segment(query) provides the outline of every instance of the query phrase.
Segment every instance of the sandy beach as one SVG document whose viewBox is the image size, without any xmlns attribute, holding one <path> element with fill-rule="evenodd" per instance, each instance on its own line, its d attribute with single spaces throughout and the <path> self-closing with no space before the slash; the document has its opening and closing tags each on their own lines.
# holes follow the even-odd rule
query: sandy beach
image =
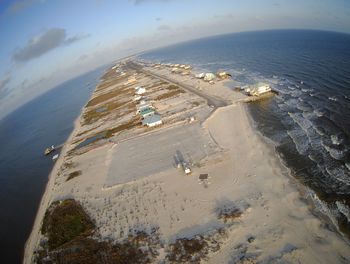
<svg viewBox="0 0 350 264">
<path fill-rule="evenodd" d="M 35 263 L 35 252 L 45 249 L 46 238 L 40 231 L 47 208 L 55 201 L 73 199 L 81 205 L 97 227 L 91 238 L 111 243 L 127 241 L 137 231 L 141 230 L 152 236 L 157 229 L 157 241 L 153 246 L 155 252 L 149 260 L 154 263 L 350 263 L 350 254 L 348 241 L 313 214 L 312 209 L 303 196 L 303 189 L 279 160 L 273 148 L 254 128 L 244 102 L 246 96 L 227 87 L 232 84 L 225 80 L 216 81 L 212 84 L 197 79 L 190 75 L 172 74 L 168 67 L 140 66 L 136 68 L 122 61 L 117 68 L 109 69 L 79 117 L 75 122 L 75 128 L 66 143 L 50 175 L 36 218 L 32 232 L 26 244 L 23 263 Z M 163 125 L 150 128 L 140 125 L 133 96 L 137 86 L 146 87 L 146 96 L 162 119 Z M 202 246 L 190 253 L 175 251 L 180 242 L 196 240 Z M 175 160 L 179 155 L 190 165 L 192 173 L 186 176 L 182 168 L 178 168 Z M 100 140 L 93 140 L 91 144 L 78 145 L 98 135 L 104 135 Z M 195 91 L 187 90 L 186 85 Z"/>
</svg>

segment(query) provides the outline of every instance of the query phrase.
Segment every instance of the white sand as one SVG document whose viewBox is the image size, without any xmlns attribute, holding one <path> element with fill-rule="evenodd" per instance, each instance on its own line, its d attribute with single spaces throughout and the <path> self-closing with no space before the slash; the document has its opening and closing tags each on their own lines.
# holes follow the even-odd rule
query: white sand
<svg viewBox="0 0 350 264">
<path fill-rule="evenodd" d="M 111 162 L 119 162 L 113 158 L 118 152 L 118 144 L 110 143 L 81 155 L 73 157 L 72 161 L 77 164 L 76 169 L 82 170 L 82 175 L 65 183 L 66 175 L 56 175 L 62 162 L 61 158 L 56 164 L 52 172 L 30 237 L 26 246 L 24 263 L 31 263 L 31 257 L 40 240 L 39 231 L 44 212 L 51 201 L 71 197 L 81 202 L 98 226 L 98 234 L 100 238 L 121 240 L 127 237 L 129 228 L 140 226 L 148 227 L 157 226 L 166 245 L 179 237 L 189 237 L 196 234 L 204 234 L 219 228 L 225 228 L 228 236 L 221 239 L 221 250 L 209 254 L 203 263 L 238 263 L 241 256 L 251 257 L 253 262 L 306 263 L 345 263 L 350 261 L 350 252 L 348 243 L 338 234 L 327 230 L 320 220 L 311 214 L 310 207 L 301 200 L 296 181 L 288 176 L 288 171 L 278 159 L 271 146 L 267 145 L 252 127 L 248 119 L 247 112 L 240 102 L 224 108 L 220 108 L 201 125 L 202 133 L 210 136 L 217 145 L 215 149 L 222 149 L 209 154 L 205 159 L 193 161 L 200 167 L 194 166 L 192 175 L 186 176 L 181 170 L 168 167 L 159 172 L 108 188 L 104 188 L 111 166 Z M 243 211 L 243 215 L 228 226 L 217 218 L 216 210 L 226 204 L 234 204 Z M 210 93 L 220 95 L 231 93 L 230 97 L 234 101 L 239 96 L 221 85 L 210 85 Z M 210 183 L 207 188 L 199 184 L 198 177 L 200 173 L 209 173 Z M 139 143 L 140 152 L 148 153 Z M 256 239 L 250 243 L 246 240 L 251 236 Z M 173 159 L 169 154 L 163 159 Z M 179 81 L 183 77 L 175 76 Z"/>
</svg>

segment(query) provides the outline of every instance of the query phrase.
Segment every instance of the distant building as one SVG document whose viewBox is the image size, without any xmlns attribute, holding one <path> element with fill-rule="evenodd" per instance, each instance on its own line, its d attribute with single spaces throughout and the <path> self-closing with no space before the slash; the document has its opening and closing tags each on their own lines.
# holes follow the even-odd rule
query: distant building
<svg viewBox="0 0 350 264">
<path fill-rule="evenodd" d="M 206 73 L 204 77 L 204 80 L 207 81 L 211 81 L 215 79 L 216 78 L 215 74 L 211 73 Z"/>
<path fill-rule="evenodd" d="M 249 89 L 248 90 L 249 95 L 254 96 L 258 96 L 265 93 L 270 92 L 271 90 L 270 86 L 268 84 L 258 83 L 258 84 L 254 86 Z"/>
<path fill-rule="evenodd" d="M 203 79 L 205 77 L 205 73 L 198 73 L 200 74 L 196 74 L 195 77 L 199 79 Z"/>
<path fill-rule="evenodd" d="M 143 121 L 142 122 L 143 125 L 147 125 L 149 127 L 153 127 L 159 125 L 163 124 L 162 123 L 162 121 L 160 115 L 156 114 L 155 114 L 145 117 Z"/>
<path fill-rule="evenodd" d="M 224 71 L 222 72 L 218 72 L 217 75 L 220 79 L 227 79 L 232 77 L 232 75 Z"/>
<path fill-rule="evenodd" d="M 146 89 L 142 87 L 138 88 L 135 92 L 135 94 L 140 95 L 144 94 L 146 91 Z"/>
<path fill-rule="evenodd" d="M 171 69 L 172 74 L 173 73 L 177 73 L 180 72 L 180 69 L 177 67 L 175 67 Z"/>
</svg>

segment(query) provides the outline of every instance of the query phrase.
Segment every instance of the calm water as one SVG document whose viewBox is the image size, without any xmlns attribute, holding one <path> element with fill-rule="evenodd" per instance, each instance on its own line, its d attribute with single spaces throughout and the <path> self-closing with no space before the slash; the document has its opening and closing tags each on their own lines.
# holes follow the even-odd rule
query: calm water
<svg viewBox="0 0 350 264">
<path fill-rule="evenodd" d="M 197 71 L 215 71 L 222 69 L 229 71 L 242 86 L 262 81 L 270 83 L 280 94 L 270 100 L 249 105 L 249 109 L 256 125 L 263 135 L 273 140 L 276 145 L 276 151 L 292 170 L 294 176 L 307 187 L 308 197 L 312 199 L 319 212 L 344 232 L 350 235 L 350 88 L 350 35 L 323 31 L 280 30 L 276 31 L 250 32 L 214 37 L 185 43 L 165 48 L 142 55 L 141 59 L 160 62 L 192 64 Z"/>
<path fill-rule="evenodd" d="M 30 232 L 42 194 L 48 179 L 48 175 L 53 165 L 51 157 L 44 157 L 43 152 L 46 147 L 55 144 L 64 143 L 73 128 L 73 123 L 79 114 L 82 107 L 87 101 L 97 82 L 102 73 L 102 68 L 94 71 L 67 82 L 57 87 L 27 104 L 0 121 L 0 207 L 1 211 L 0 218 L 0 235 L 1 263 L 20 263 L 24 244 Z"/>
</svg>

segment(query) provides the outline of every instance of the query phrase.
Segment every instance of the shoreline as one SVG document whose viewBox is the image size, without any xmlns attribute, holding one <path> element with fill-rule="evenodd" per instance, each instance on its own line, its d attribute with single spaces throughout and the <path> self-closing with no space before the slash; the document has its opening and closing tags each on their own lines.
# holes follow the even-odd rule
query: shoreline
<svg viewBox="0 0 350 264">
<path fill-rule="evenodd" d="M 73 129 L 63 146 L 61 151 L 59 157 L 55 163 L 50 173 L 49 172 L 48 180 L 39 205 L 35 219 L 33 225 L 32 230 L 25 244 L 23 258 L 23 263 L 31 263 L 24 260 L 31 259 L 34 249 L 34 248 L 38 242 L 39 237 L 39 233 L 41 229 L 41 226 L 43 219 L 46 210 L 50 204 L 52 197 L 52 193 L 57 174 L 64 160 L 63 161 L 64 156 L 67 152 L 67 142 L 70 142 L 73 137 L 76 130 L 79 126 L 80 119 L 83 112 L 83 107 L 79 115 L 75 120 Z"/>
<path fill-rule="evenodd" d="M 40 236 L 41 225 L 43 220 L 44 215 L 46 210 L 50 204 L 52 197 L 52 192 L 57 175 L 58 172 L 64 161 L 64 157 L 67 153 L 69 146 L 67 143 L 71 142 L 77 130 L 81 127 L 80 123 L 83 113 L 85 107 L 87 102 L 86 102 L 79 112 L 79 114 L 73 122 L 73 128 L 71 132 L 64 143 L 59 154 L 59 158 L 56 160 L 52 169 L 48 176 L 48 180 L 41 198 L 33 224 L 32 230 L 29 235 L 25 243 L 23 253 L 23 263 L 32 263 L 27 260 L 31 260 L 34 251 L 34 247 L 37 246 L 38 240 Z M 95 87 L 103 80 L 100 78 Z M 91 96 L 94 92 L 93 90 L 88 100 L 90 100 Z"/>
<path fill-rule="evenodd" d="M 261 138 L 262 142 L 273 149 L 274 154 L 281 164 L 287 171 L 284 175 L 291 180 L 291 182 L 299 192 L 301 197 L 304 201 L 309 207 L 310 212 L 324 223 L 328 225 L 327 228 L 332 232 L 336 233 L 339 237 L 345 241 L 350 244 L 348 233 L 344 232 L 340 229 L 336 217 L 328 210 L 330 210 L 323 200 L 319 198 L 317 192 L 301 182 L 296 175 L 298 171 L 293 171 L 294 168 L 288 166 L 285 158 L 280 155 L 275 148 L 278 146 L 273 140 L 263 134 L 263 132 L 258 129 L 256 125 L 257 125 L 258 121 L 255 121 L 252 115 L 250 112 L 248 103 L 245 107 L 248 117 L 251 126 Z"/>
<path fill-rule="evenodd" d="M 183 195 L 194 202 L 183 204 L 185 211 L 197 209 L 197 213 L 204 219 L 210 219 L 215 224 L 207 226 L 213 231 L 218 226 L 222 226 L 226 231 L 229 237 L 222 240 L 222 249 L 218 252 L 208 253 L 208 263 L 217 263 L 229 260 L 230 254 L 235 253 L 239 254 L 241 250 L 234 247 L 237 243 L 237 237 L 243 241 L 249 236 L 253 236 L 257 243 L 244 243 L 244 250 L 252 253 L 257 259 L 267 261 L 270 256 L 278 255 L 281 260 L 307 260 L 312 262 L 318 259 L 323 261 L 339 259 L 337 255 L 332 258 L 325 253 L 316 257 L 315 253 L 318 249 L 316 242 L 308 248 L 303 248 L 304 243 L 303 238 L 309 240 L 307 234 L 317 234 L 321 237 L 331 236 L 330 240 L 337 245 L 341 251 L 340 255 L 349 259 L 344 247 L 341 243 L 342 239 L 338 234 L 325 230 L 319 220 L 311 217 L 309 206 L 304 207 L 298 184 L 273 147 L 259 131 L 253 126 L 254 121 L 247 108 L 242 102 L 234 102 L 229 105 L 215 109 L 200 125 L 198 129 L 203 132 L 203 138 L 207 141 L 206 130 L 213 139 L 214 145 L 225 150 L 220 152 L 214 147 L 207 153 L 206 161 L 200 160 L 203 165 L 194 169 L 200 171 L 208 170 L 213 177 L 211 185 L 207 188 L 206 193 L 203 197 L 202 188 L 195 184 L 195 177 L 183 179 L 196 193 L 187 194 L 188 188 L 183 186 L 184 190 L 179 189 L 182 185 L 172 179 L 169 169 L 151 174 L 145 178 L 119 184 L 130 192 L 128 185 L 145 187 L 150 186 L 164 194 L 164 209 L 166 204 L 177 206 L 176 201 L 182 201 L 175 197 Z M 38 246 L 40 237 L 40 227 L 46 210 L 52 201 L 69 194 L 70 190 L 55 186 L 61 166 L 63 165 L 65 156 L 72 147 L 72 141 L 81 128 L 81 121 L 87 106 L 86 104 L 78 117 L 74 122 L 74 127 L 64 146 L 58 159 L 52 170 L 36 216 L 32 231 L 26 243 L 23 263 L 31 263 L 34 250 Z M 221 203 L 223 199 L 235 202 L 242 212 L 242 216 L 238 222 L 234 221 L 229 226 L 214 219 L 211 211 L 198 212 L 198 207 L 206 210 Z M 169 213 L 183 220 L 172 223 L 168 227 L 167 219 L 162 212 L 158 212 L 161 216 L 158 224 L 163 231 L 164 239 L 170 241 L 179 236 L 179 232 L 195 223 L 191 217 L 198 218 L 191 214 L 187 215 L 175 210 Z M 110 151 L 113 157 L 122 144 L 127 144 L 135 138 L 123 142 L 119 139 L 117 145 L 111 145 L 107 143 L 82 155 L 90 158 L 76 158 L 81 166 L 85 163 L 95 159 L 103 161 L 107 165 L 95 168 L 108 178 L 110 161 L 106 163 L 104 153 Z M 71 195 L 87 205 L 89 200 L 80 191 L 92 184 L 99 186 L 100 181 L 93 181 L 89 174 L 86 181 L 80 181 L 81 187 L 75 182 L 73 187 L 77 189 Z M 108 196 L 114 188 L 108 189 L 101 195 L 98 191 L 99 187 L 95 187 L 95 195 Z M 218 91 L 220 96 L 225 95 L 226 91 L 218 87 L 216 91 L 210 91 L 210 96 Z M 294 232 L 297 223 L 307 221 L 307 225 Z M 276 237 L 276 232 L 271 228 L 277 228 L 278 243 L 268 240 Z M 281 220 L 292 224 L 279 223 L 280 219 L 275 213 L 282 214 Z M 323 246 L 325 252 L 331 253 L 332 247 Z M 207 203 L 200 202 L 205 196 L 211 202 Z M 93 99 L 98 91 L 98 84 L 91 97 Z M 284 252 L 284 248 L 289 242 L 293 245 Z M 263 253 L 252 247 L 263 247 Z M 82 167 L 83 172 L 93 165 Z M 105 236 L 101 227 L 100 232 L 101 238 Z M 174 201 L 167 201 L 169 194 Z M 251 168 L 249 158 L 254 162 Z M 266 221 L 261 228 L 261 220 Z M 87 211 L 92 214 L 92 207 Z M 245 157 L 241 157 L 241 153 L 245 153 Z M 157 199 L 157 195 L 149 199 Z M 209 90 L 204 87 L 204 93 Z M 114 189 L 120 189 L 118 184 Z M 295 212 L 289 212 L 292 207 Z M 95 221 L 101 221 L 95 216 Z M 193 227 L 190 233 L 195 232 Z M 200 223 L 206 225 L 201 219 Z M 104 230 L 109 225 L 105 224 Z M 220 190 L 220 196 L 216 191 Z M 120 210 L 119 206 L 115 210 Z M 288 216 L 293 213 L 293 217 Z M 210 159 L 219 161 L 214 162 Z"/>
</svg>

